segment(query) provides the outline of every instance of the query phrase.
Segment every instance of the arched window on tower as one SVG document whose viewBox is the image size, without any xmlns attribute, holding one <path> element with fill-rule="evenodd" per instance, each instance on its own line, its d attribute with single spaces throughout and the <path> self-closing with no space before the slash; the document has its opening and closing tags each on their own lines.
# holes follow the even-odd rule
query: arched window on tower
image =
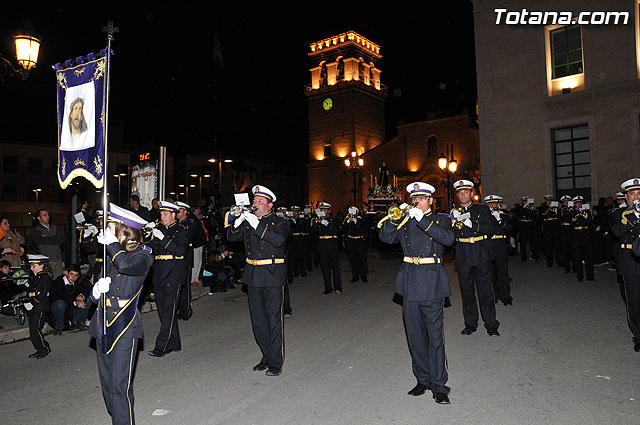
<svg viewBox="0 0 640 425">
<path fill-rule="evenodd" d="M 434 136 L 429 136 L 427 141 L 428 147 L 428 157 L 434 157 L 438 155 L 437 152 L 437 138 Z"/>
<path fill-rule="evenodd" d="M 342 58 L 339 58 L 338 60 L 337 73 L 337 80 L 339 81 L 344 80 L 344 63 Z"/>
</svg>

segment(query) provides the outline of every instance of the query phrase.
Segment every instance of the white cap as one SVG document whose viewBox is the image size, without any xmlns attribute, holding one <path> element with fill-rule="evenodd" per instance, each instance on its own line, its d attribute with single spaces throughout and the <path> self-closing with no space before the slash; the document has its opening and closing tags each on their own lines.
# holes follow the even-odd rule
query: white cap
<svg viewBox="0 0 640 425">
<path fill-rule="evenodd" d="M 159 201 L 159 210 L 161 211 L 165 210 L 166 211 L 170 211 L 175 212 L 177 213 L 180 208 L 178 205 L 172 203 L 167 201 Z"/>
<path fill-rule="evenodd" d="M 176 204 L 178 207 L 184 209 L 189 210 L 190 208 L 191 207 L 187 204 L 183 202 L 177 201 Z"/>
<path fill-rule="evenodd" d="M 276 195 L 270 190 L 264 186 L 259 185 L 255 185 L 252 189 L 252 193 L 256 196 L 260 196 L 265 198 L 271 203 L 275 202 L 276 200 Z"/>
<path fill-rule="evenodd" d="M 357 215 L 359 212 L 358 208 L 354 206 L 350 206 L 348 210 L 348 213 L 352 215 Z"/>
<path fill-rule="evenodd" d="M 456 191 L 461 190 L 472 190 L 474 186 L 473 182 L 466 180 L 459 180 L 454 183 L 454 187 Z"/>
<path fill-rule="evenodd" d="M 331 204 L 330 204 L 326 202 L 319 202 L 318 207 L 318 208 L 323 209 L 327 209 L 331 208 Z"/>
<path fill-rule="evenodd" d="M 584 199 L 584 197 L 579 195 L 577 196 L 575 196 L 572 200 L 575 202 L 580 201 L 581 203 Z"/>
<path fill-rule="evenodd" d="M 27 254 L 28 259 L 29 263 L 44 263 L 49 261 L 49 257 L 43 255 L 37 254 Z"/>
<path fill-rule="evenodd" d="M 120 207 L 110 202 L 107 220 L 112 221 L 118 222 L 133 228 L 140 229 L 149 222 L 143 219 L 135 213 Z"/>
<path fill-rule="evenodd" d="M 560 199 L 560 201 L 568 201 L 572 200 L 572 197 L 569 195 L 563 195 Z"/>
<path fill-rule="evenodd" d="M 430 197 L 435 192 L 435 188 L 431 185 L 423 182 L 414 182 L 407 185 L 406 189 L 409 194 L 411 198 L 416 197 Z"/>
<path fill-rule="evenodd" d="M 615 195 L 617 199 L 625 199 L 625 197 L 624 193 L 620 192 L 617 192 L 619 193 L 615 193 L 617 194 Z"/>
<path fill-rule="evenodd" d="M 499 196 L 495 195 L 489 195 L 483 198 L 486 203 L 496 203 L 502 200 Z"/>
<path fill-rule="evenodd" d="M 553 200 L 553 195 L 544 195 L 544 199 L 547 200 Z"/>
<path fill-rule="evenodd" d="M 631 190 L 640 189 L 640 178 L 632 178 L 622 183 L 621 187 L 624 192 L 630 191 Z"/>
</svg>

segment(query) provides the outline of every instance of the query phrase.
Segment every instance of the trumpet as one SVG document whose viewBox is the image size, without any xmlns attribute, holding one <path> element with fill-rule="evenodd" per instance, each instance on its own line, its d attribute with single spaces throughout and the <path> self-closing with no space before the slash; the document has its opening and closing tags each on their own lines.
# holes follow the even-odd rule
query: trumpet
<svg viewBox="0 0 640 425">
<path fill-rule="evenodd" d="M 347 214 L 344 218 L 342 222 L 342 226 L 343 225 L 347 222 L 353 218 L 355 218 L 356 217 L 352 214 Z"/>
<path fill-rule="evenodd" d="M 240 216 L 243 212 L 247 212 L 252 213 L 257 209 L 253 206 L 233 205 L 230 208 L 230 215 L 236 218 L 240 217 Z"/>
<path fill-rule="evenodd" d="M 400 224 L 405 217 L 409 212 L 409 210 L 415 206 L 413 203 L 408 205 L 402 209 L 396 205 L 392 205 L 388 210 L 387 216 L 389 220 L 392 224 L 396 225 Z"/>
<path fill-rule="evenodd" d="M 465 214 L 467 212 L 465 208 L 463 207 L 458 207 L 453 210 L 451 214 L 452 224 L 455 230 L 461 230 L 464 228 L 465 224 L 464 225 L 464 220 L 459 220 L 453 216 L 453 211 L 455 211 L 459 212 L 459 215 Z"/>
<path fill-rule="evenodd" d="M 640 200 L 635 200 L 634 203 L 634 208 L 636 212 L 640 213 Z"/>
</svg>

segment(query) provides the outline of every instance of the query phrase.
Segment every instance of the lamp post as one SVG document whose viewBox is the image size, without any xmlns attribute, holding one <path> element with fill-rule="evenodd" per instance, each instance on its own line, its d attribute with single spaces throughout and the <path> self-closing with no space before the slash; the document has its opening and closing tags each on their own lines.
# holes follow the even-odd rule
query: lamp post
<svg viewBox="0 0 640 425">
<path fill-rule="evenodd" d="M 351 171 L 353 175 L 353 205 L 357 207 L 357 184 L 356 179 L 357 173 L 364 165 L 364 159 L 359 156 L 355 151 L 352 151 L 350 155 L 352 157 L 344 159 L 344 163 L 347 169 Z"/>
<path fill-rule="evenodd" d="M 0 56 L 0 81 L 4 81 L 5 77 L 18 77 L 24 81 L 28 78 L 30 70 L 36 66 L 41 42 L 26 31 L 21 31 L 17 34 L 13 36 L 16 50 L 16 59 L 21 68 L 16 69 L 10 61 Z"/>
<path fill-rule="evenodd" d="M 114 174 L 114 178 L 118 178 L 118 204 L 121 204 L 121 178 L 127 175 L 124 173 L 120 173 L 118 174 Z"/>
<path fill-rule="evenodd" d="M 41 188 L 37 188 L 32 190 L 35 194 L 36 204 L 36 210 L 40 209 L 38 208 L 39 192 L 43 191 L 42 190 Z"/>
<path fill-rule="evenodd" d="M 453 152 L 453 144 L 451 144 L 451 150 L 449 153 L 449 146 L 447 146 L 446 154 L 444 153 L 439 157 L 438 162 L 438 167 L 442 170 L 446 177 L 447 197 L 448 209 L 452 208 L 454 203 L 453 198 L 453 193 L 451 189 L 451 181 L 454 176 L 458 166 L 457 160 L 454 159 Z"/>
</svg>

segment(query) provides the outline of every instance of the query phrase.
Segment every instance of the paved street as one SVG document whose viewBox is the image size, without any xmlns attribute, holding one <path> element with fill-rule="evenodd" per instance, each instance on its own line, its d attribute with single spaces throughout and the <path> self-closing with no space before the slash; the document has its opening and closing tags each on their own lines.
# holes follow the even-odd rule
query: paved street
<svg viewBox="0 0 640 425">
<path fill-rule="evenodd" d="M 159 325 L 156 312 L 144 314 L 146 345 L 140 354 L 134 382 L 136 419 L 139 424 L 256 424 L 260 425 L 309 424 L 630 424 L 640 424 L 640 353 L 634 352 L 614 272 L 597 268 L 596 282 L 577 283 L 575 277 L 541 263 L 523 262 L 511 256 L 513 306 L 496 305 L 501 337 L 491 338 L 481 328 L 471 336 L 459 335 L 463 325 L 458 285 L 451 260 L 446 264 L 453 290 L 452 307 L 445 309 L 445 327 L 452 405 L 436 405 L 429 394 L 413 398 L 405 393 L 415 385 L 402 322 L 400 305 L 393 301 L 392 283 L 400 263 L 397 258 L 383 259 L 375 252 L 369 253 L 370 283 L 351 283 L 346 257 L 342 258 L 344 294 L 323 296 L 320 271 L 316 268 L 307 279 L 297 278 L 290 290 L 294 317 L 286 320 L 286 357 L 282 376 L 271 378 L 250 369 L 261 357 L 252 336 L 246 299 L 240 289 L 195 300 L 193 319 L 180 323 L 183 350 L 158 359 L 148 356 Z M 47 337 L 54 352 L 40 361 L 26 358 L 34 350 L 28 340 L 0 346 L 0 422 L 28 424 L 104 424 L 110 422 L 100 391 L 95 352 L 85 331 Z"/>
</svg>

